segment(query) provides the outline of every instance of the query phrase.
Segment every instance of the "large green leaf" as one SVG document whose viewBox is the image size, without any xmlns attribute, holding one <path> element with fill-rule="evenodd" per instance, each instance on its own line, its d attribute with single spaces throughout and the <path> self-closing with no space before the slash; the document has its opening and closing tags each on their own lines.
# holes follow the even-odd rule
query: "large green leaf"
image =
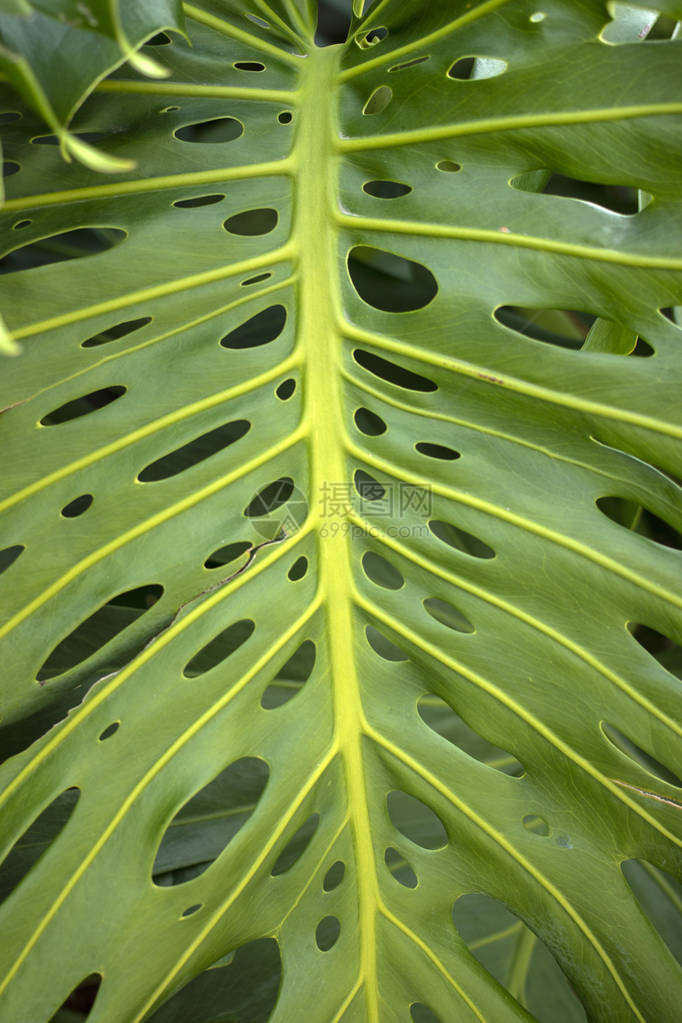
<svg viewBox="0 0 682 1023">
<path fill-rule="evenodd" d="M 97 991 L 89 1021 L 352 1021 L 674 1021 L 679 1007 L 679 772 L 680 503 L 681 183 L 680 2 L 658 2 L 662 16 L 592 0 L 385 1 L 358 3 L 347 45 L 316 48 L 314 4 L 295 0 L 205 0 L 185 6 L 189 38 L 153 48 L 170 77 L 150 82 L 124 66 L 99 85 L 80 112 L 73 131 L 107 133 L 104 150 L 138 167 L 107 180 L 36 142 L 41 123 L 7 94 L 6 158 L 19 167 L 6 183 L 3 309 L 24 350 L 1 383 L 4 482 L 2 554 L 2 849 L 0 1018 L 15 1022 L 73 1018 Z"/>
</svg>

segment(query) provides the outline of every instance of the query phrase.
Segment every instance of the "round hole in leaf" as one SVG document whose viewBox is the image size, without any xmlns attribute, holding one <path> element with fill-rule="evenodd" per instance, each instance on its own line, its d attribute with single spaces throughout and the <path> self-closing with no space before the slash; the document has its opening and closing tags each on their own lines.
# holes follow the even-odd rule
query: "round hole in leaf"
<svg viewBox="0 0 682 1023">
<path fill-rule="evenodd" d="M 439 171 L 447 173 L 455 173 L 461 170 L 461 165 L 451 160 L 440 160 L 435 166 Z"/>
<path fill-rule="evenodd" d="M 285 401 L 289 399 L 293 395 L 296 388 L 296 381 L 292 378 L 288 378 L 277 386 L 275 393 L 280 400 Z"/>
<path fill-rule="evenodd" d="M 361 407 L 355 411 L 354 417 L 355 423 L 359 431 L 368 436 L 378 436 L 386 432 L 387 426 L 384 420 L 375 413 L 365 407 Z"/>
<path fill-rule="evenodd" d="M 106 740 L 115 734 L 118 730 L 120 726 L 120 722 L 116 721 L 110 724 L 103 730 L 99 736 L 99 741 L 101 742 Z"/>
<path fill-rule="evenodd" d="M 438 815 L 421 800 L 406 792 L 399 790 L 394 790 L 387 795 L 388 814 L 393 825 L 404 837 L 423 848 L 432 850 L 444 847 L 449 843 L 446 830 Z"/>
<path fill-rule="evenodd" d="M 288 578 L 292 581 L 297 581 L 304 577 L 308 568 L 308 559 L 304 556 L 300 556 L 294 563 L 288 571 Z"/>
<path fill-rule="evenodd" d="M 362 111 L 363 115 L 373 115 L 378 114 L 384 111 L 392 100 L 393 95 L 393 91 L 389 85 L 383 85 L 376 88 L 371 94 L 365 104 Z"/>
<path fill-rule="evenodd" d="M 390 312 L 403 312 L 414 311 L 425 307 L 434 299 L 438 290 L 436 279 L 429 269 L 422 264 L 385 250 L 360 245 L 352 248 L 348 254 L 347 262 L 349 275 L 354 287 L 361 299 L 374 308 Z"/>
<path fill-rule="evenodd" d="M 547 837 L 550 833 L 550 829 L 545 819 L 538 815 L 530 814 L 523 817 L 523 826 L 529 831 L 535 834 Z"/>
<path fill-rule="evenodd" d="M 376 179 L 365 183 L 362 190 L 374 197 L 384 199 L 391 199 L 403 196 L 412 191 L 412 187 L 404 183 L 388 180 Z"/>
<path fill-rule="evenodd" d="M 179 127 L 173 133 L 178 140 L 189 143 L 214 144 L 229 142 L 237 139 L 244 133 L 244 124 L 232 117 L 221 117 L 193 123 Z"/>
<path fill-rule="evenodd" d="M 257 61 L 238 61 L 233 63 L 233 67 L 238 70 L 250 72 L 261 72 L 265 70 L 265 65 Z"/>
<path fill-rule="evenodd" d="M 340 933 L 340 922 L 337 917 L 331 915 L 323 918 L 317 926 L 315 935 L 318 948 L 324 952 L 328 951 L 335 945 Z"/>
<path fill-rule="evenodd" d="M 331 866 L 326 873 L 323 882 L 323 888 L 325 892 L 330 892 L 338 888 L 344 879 L 345 871 L 345 865 L 343 861 L 337 859 Z"/>
<path fill-rule="evenodd" d="M 61 509 L 61 515 L 66 518 L 74 518 L 80 516 L 90 507 L 93 502 L 93 496 L 90 494 L 84 494 L 74 499 Z"/>
<path fill-rule="evenodd" d="M 277 120 L 281 124 L 290 124 L 293 119 L 293 115 L 291 111 L 283 111 L 278 114 Z"/>
<path fill-rule="evenodd" d="M 278 222 L 278 214 L 276 210 L 271 208 L 253 208 L 236 214 L 224 221 L 223 227 L 231 234 L 242 236 L 259 236 L 267 234 L 274 230 Z"/>
<path fill-rule="evenodd" d="M 404 580 L 398 569 L 382 556 L 370 551 L 364 554 L 362 560 L 363 569 L 368 578 L 377 585 L 393 590 L 400 589 L 404 584 Z"/>
</svg>

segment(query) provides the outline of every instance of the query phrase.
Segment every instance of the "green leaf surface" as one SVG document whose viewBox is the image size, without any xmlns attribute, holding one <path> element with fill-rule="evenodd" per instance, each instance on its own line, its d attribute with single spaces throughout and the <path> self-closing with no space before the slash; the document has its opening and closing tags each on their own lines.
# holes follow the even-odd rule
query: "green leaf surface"
<svg viewBox="0 0 682 1023">
<path fill-rule="evenodd" d="M 2 847 L 10 892 L 0 907 L 0 1018 L 30 1023 L 73 1012 L 74 990 L 95 993 L 88 1023 L 262 1021 L 464 1023 L 673 1023 L 679 1008 L 680 725 L 681 393 L 682 42 L 674 36 L 682 5 L 661 0 L 655 20 L 598 0 L 492 0 L 481 3 L 381 0 L 357 16 L 345 46 L 315 47 L 316 5 L 296 0 L 204 0 L 184 6 L 188 35 L 153 47 L 168 77 L 151 81 L 123 65 L 96 87 L 71 126 L 135 168 L 107 179 L 40 142 L 40 118 L 6 92 L 5 159 L 19 168 L 6 179 L 1 298 L 9 328 L 24 350 L 0 381 L 3 478 L 0 577 Z"/>
</svg>

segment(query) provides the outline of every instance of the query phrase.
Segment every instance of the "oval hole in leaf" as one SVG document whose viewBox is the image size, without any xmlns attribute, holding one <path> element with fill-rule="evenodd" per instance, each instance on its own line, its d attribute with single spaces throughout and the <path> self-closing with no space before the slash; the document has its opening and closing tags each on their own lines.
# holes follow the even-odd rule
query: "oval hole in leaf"
<svg viewBox="0 0 682 1023">
<path fill-rule="evenodd" d="M 682 787 L 682 781 L 671 769 L 662 763 L 650 753 L 644 750 L 625 734 L 612 724 L 603 721 L 600 725 L 602 731 L 606 738 L 617 750 L 654 777 L 659 779 L 673 786 Z"/>
<path fill-rule="evenodd" d="M 283 507 L 293 495 L 295 487 L 292 477 L 282 477 L 264 486 L 258 491 L 244 511 L 244 515 L 248 517 L 257 518 L 267 515 Z"/>
<path fill-rule="evenodd" d="M 261 72 L 265 70 L 265 65 L 260 62 L 254 61 L 238 61 L 233 63 L 233 67 L 238 70 L 250 72 Z"/>
<path fill-rule="evenodd" d="M 315 936 L 317 946 L 321 951 L 325 952 L 329 950 L 335 945 L 340 933 L 340 922 L 336 916 L 330 915 L 323 918 L 318 924 L 316 929 Z"/>
<path fill-rule="evenodd" d="M 92 973 L 77 984 L 48 1023 L 64 1023 L 70 1021 L 78 1021 L 82 1023 L 89 1018 L 99 992 L 102 980 L 102 975 L 98 973 Z"/>
<path fill-rule="evenodd" d="M 287 843 L 275 862 L 271 872 L 272 876 L 278 876 L 285 873 L 295 865 L 304 853 L 312 839 L 319 824 L 319 813 L 313 813 L 306 820 Z"/>
<path fill-rule="evenodd" d="M 278 398 L 283 401 L 288 400 L 293 394 L 296 388 L 296 382 L 293 378 L 289 378 L 280 384 L 279 384 L 275 392 Z"/>
<path fill-rule="evenodd" d="M 220 343 L 223 347 L 238 350 L 258 347 L 269 343 L 277 339 L 283 331 L 287 317 L 287 311 L 283 305 L 278 304 L 270 306 L 253 316 L 222 338 Z"/>
<path fill-rule="evenodd" d="M 596 320 L 596 316 L 577 310 L 548 309 L 513 306 L 500 306 L 495 309 L 493 315 L 499 323 L 525 337 L 559 347 L 577 350 L 583 346 L 590 330 Z"/>
<path fill-rule="evenodd" d="M 367 577 L 376 584 L 388 589 L 395 590 L 400 589 L 404 584 L 404 580 L 398 569 L 382 556 L 370 551 L 364 554 L 362 560 L 363 569 Z"/>
<path fill-rule="evenodd" d="M 202 903 L 195 903 L 183 911 L 180 918 L 186 918 L 193 915 L 197 912 L 202 908 Z"/>
<path fill-rule="evenodd" d="M 682 902 L 682 887 L 678 878 L 661 868 L 643 859 L 633 859 L 622 861 L 621 869 L 629 887 L 646 917 L 655 928 L 678 962 L 682 965 L 682 930 L 679 925 L 679 906 Z"/>
<path fill-rule="evenodd" d="M 411 192 L 413 187 L 400 182 L 388 180 L 378 180 L 367 181 L 363 186 L 363 191 L 372 196 L 383 199 L 391 199 L 403 196 Z"/>
<path fill-rule="evenodd" d="M 269 272 L 267 272 L 248 278 L 241 282 L 241 286 L 250 286 L 254 284 L 262 282 L 270 278 L 273 275 Z"/>
<path fill-rule="evenodd" d="M 142 328 L 153 321 L 151 316 L 146 316 L 117 324 L 87 339 L 81 343 L 81 347 L 85 348 L 96 347 L 109 342 L 116 340 Z"/>
<path fill-rule="evenodd" d="M 542 169 L 535 173 L 544 175 L 542 179 L 538 178 L 538 182 L 545 181 L 539 188 L 527 186 L 535 183 L 534 179 L 528 176 L 530 172 L 511 178 L 508 183 L 513 188 L 523 191 L 538 192 L 555 196 L 578 199 L 598 206 L 605 210 L 623 215 L 635 215 L 639 210 L 639 201 L 638 190 L 630 186 L 594 183 L 573 178 Z"/>
<path fill-rule="evenodd" d="M 33 222 L 29 219 L 24 219 L 19 221 L 18 221 L 12 225 L 12 230 L 19 230 L 24 228 L 28 226 Z"/>
<path fill-rule="evenodd" d="M 3 177 L 9 177 L 17 173 L 21 169 L 20 164 L 14 161 L 9 161 L 5 160 L 3 163 Z"/>
<path fill-rule="evenodd" d="M 456 60 L 447 72 L 448 77 L 458 80 L 480 80 L 499 76 L 507 70 L 507 62 L 498 58 L 482 57 L 464 57 Z"/>
<path fill-rule="evenodd" d="M 121 229 L 108 227 L 98 228 L 87 227 L 61 232 L 29 242 L 15 249 L 0 259 L 0 274 L 7 274 L 103 253 L 123 242 L 127 237 L 127 232 Z"/>
<path fill-rule="evenodd" d="M 386 488 L 373 477 L 362 470 L 357 470 L 354 475 L 354 484 L 357 492 L 363 501 L 376 501 L 382 499 L 386 494 Z"/>
<path fill-rule="evenodd" d="M 262 28 L 266 29 L 270 29 L 270 25 L 266 20 L 259 16 L 250 13 L 246 13 L 245 17 L 254 24 Z"/>
<path fill-rule="evenodd" d="M 233 117 L 222 117 L 194 123 L 177 128 L 173 134 L 179 140 L 190 143 L 213 144 L 229 142 L 237 139 L 244 133 L 244 125 Z"/>
<path fill-rule="evenodd" d="M 554 1023 L 559 1020 L 575 1023 L 587 1023 L 587 1015 L 574 989 L 546 944 L 535 934 L 531 935 L 530 928 L 501 902 L 491 896 L 477 893 L 462 895 L 454 904 L 452 914 L 455 927 L 471 952 L 492 977 L 506 989 L 538 1023 Z M 522 990 L 515 983 L 516 975 L 509 967 L 521 950 L 530 946 L 532 950 L 526 968 L 526 975 Z"/>
<path fill-rule="evenodd" d="M 361 299 L 373 308 L 396 313 L 414 311 L 426 307 L 436 296 L 438 287 L 435 277 L 427 267 L 420 263 L 381 249 L 360 245 L 349 250 L 347 261 L 348 271 L 354 287 Z"/>
<path fill-rule="evenodd" d="M 325 892 L 330 892 L 338 888 L 344 879 L 345 871 L 345 863 L 340 860 L 336 860 L 331 866 L 326 873 L 323 882 L 323 888 Z"/>
<path fill-rule="evenodd" d="M 399 790 L 394 790 L 387 795 L 388 814 L 393 825 L 404 837 L 423 848 L 434 850 L 448 845 L 447 832 L 439 816 L 421 800 L 406 792 Z"/>
<path fill-rule="evenodd" d="M 36 816 L 30 825 L 16 841 L 0 865 L 0 903 L 10 894 L 46 852 L 66 825 L 74 810 L 80 796 L 80 790 L 74 786 L 64 791 Z"/>
<path fill-rule="evenodd" d="M 174 476 L 198 464 L 228 447 L 243 437 L 249 432 L 251 425 L 247 420 L 235 420 L 227 423 L 213 430 L 207 432 L 149 464 L 138 473 L 137 479 L 142 483 L 157 482 Z"/>
<path fill-rule="evenodd" d="M 164 590 L 160 584 L 149 584 L 118 593 L 84 620 L 56 646 L 46 659 L 36 676 L 38 682 L 50 679 L 76 666 L 98 651 L 124 630 L 128 628 L 161 598 Z"/>
<path fill-rule="evenodd" d="M 682 647 L 668 636 L 644 624 L 630 622 L 627 627 L 635 640 L 664 668 L 672 674 L 682 679 Z"/>
<path fill-rule="evenodd" d="M 60 514 L 64 517 L 69 518 L 74 518 L 83 514 L 93 504 L 93 496 L 90 494 L 84 494 L 76 498 L 63 507 Z"/>
<path fill-rule="evenodd" d="M 434 694 L 427 694 L 418 701 L 418 712 L 425 724 L 435 732 L 460 749 L 469 756 L 490 767 L 512 776 L 520 776 L 523 772 L 523 767 L 513 755 L 491 743 L 473 729 L 443 700 Z"/>
<path fill-rule="evenodd" d="M 218 203 L 225 199 L 225 194 L 208 194 L 210 195 L 199 196 L 181 200 L 177 200 L 172 203 L 173 206 L 179 208 L 197 208 Z"/>
<path fill-rule="evenodd" d="M 441 1023 L 440 1019 L 426 1003 L 418 1002 L 420 1003 L 413 1003 L 410 1007 L 410 1012 L 413 1023 Z"/>
<path fill-rule="evenodd" d="M 426 598 L 423 602 L 424 607 L 430 616 L 438 622 L 455 631 L 463 633 L 471 633 L 475 631 L 473 625 L 464 614 L 448 602 L 439 598 Z"/>
<path fill-rule="evenodd" d="M 385 851 L 385 863 L 395 880 L 403 886 L 410 889 L 415 889 L 418 884 L 418 879 L 412 867 L 402 855 L 394 847 L 388 847 Z"/>
<path fill-rule="evenodd" d="M 437 384 L 431 380 L 423 376 L 374 354 L 361 349 L 354 349 L 353 356 L 356 362 L 364 369 L 383 380 L 406 389 L 424 392 L 432 392 L 438 389 Z"/>
<path fill-rule="evenodd" d="M 297 695 L 308 680 L 313 670 L 316 657 L 316 651 L 315 644 L 309 640 L 305 640 L 292 655 L 277 673 L 272 683 L 264 691 L 261 698 L 261 706 L 265 709 L 274 709 L 287 703 Z"/>
<path fill-rule="evenodd" d="M 3 125 L 11 123 L 21 119 L 22 116 L 20 112 L 14 111 L 6 111 L 1 113 L 0 114 L 0 125 Z"/>
<path fill-rule="evenodd" d="M 461 170 L 461 165 L 451 160 L 441 160 L 435 165 L 437 170 L 446 173 L 455 173 Z"/>
<path fill-rule="evenodd" d="M 208 569 L 213 569 L 224 566 L 231 563 L 242 555 L 253 546 L 250 541 L 239 541 L 220 547 L 208 557 L 204 563 L 204 567 Z"/>
<path fill-rule="evenodd" d="M 221 663 L 237 650 L 241 645 L 247 641 L 254 631 L 255 623 L 249 619 L 243 619 L 232 624 L 222 631 L 192 657 L 183 670 L 183 675 L 188 678 L 198 677 Z"/>
<path fill-rule="evenodd" d="M 297 581 L 304 577 L 308 568 L 308 559 L 304 556 L 300 556 L 294 563 L 288 571 L 288 578 L 292 581 Z"/>
<path fill-rule="evenodd" d="M 257 236 L 264 235 L 273 231 L 277 225 L 278 219 L 278 212 L 272 208 L 255 208 L 234 215 L 224 221 L 223 227 L 231 234 L 242 236 Z"/>
<path fill-rule="evenodd" d="M 403 70 L 411 68 L 427 61 L 431 58 L 427 55 L 414 58 L 405 62 L 394 65 L 388 69 L 389 73 Z"/>
<path fill-rule="evenodd" d="M 532 814 L 523 817 L 522 823 L 525 829 L 544 838 L 550 835 L 550 828 L 545 819 L 538 815 Z"/>
<path fill-rule="evenodd" d="M 661 545 L 678 550 L 682 548 L 682 534 L 671 525 L 648 509 L 628 499 L 617 496 L 605 496 L 597 499 L 596 504 L 599 510 L 608 518 L 621 527 L 645 537 Z"/>
<path fill-rule="evenodd" d="M 66 403 L 44 416 L 40 421 L 41 425 L 48 426 L 64 423 L 100 410 L 121 397 L 126 393 L 127 388 L 123 386 L 113 386 L 94 391 Z"/>
<path fill-rule="evenodd" d="M 416 450 L 427 457 L 449 461 L 460 458 L 460 453 L 448 447 L 439 444 L 423 442 L 418 442 L 415 446 Z"/>
<path fill-rule="evenodd" d="M 178 880 L 175 871 L 188 866 L 195 866 L 194 877 L 204 872 L 225 849 L 251 816 L 263 794 L 269 777 L 269 768 L 263 759 L 255 757 L 243 757 L 231 763 L 182 805 L 167 826 L 157 848 L 152 871 L 154 883 L 166 887 L 183 883 L 187 879 Z"/>
<path fill-rule="evenodd" d="M 368 436 L 377 436 L 382 434 L 387 431 L 387 426 L 384 420 L 375 413 L 366 408 L 362 407 L 357 409 L 354 415 L 355 423 L 359 431 Z"/>
<path fill-rule="evenodd" d="M 103 730 L 99 736 L 98 741 L 102 742 L 105 741 L 112 736 L 117 732 L 120 726 L 120 722 L 116 721 L 111 723 Z"/>
<path fill-rule="evenodd" d="M 430 520 L 428 524 L 429 528 L 436 538 L 457 550 L 477 558 L 488 559 L 495 557 L 495 551 L 479 538 L 449 523 L 437 520 Z"/>
<path fill-rule="evenodd" d="M 372 649 L 381 657 L 385 660 L 393 662 L 400 662 L 409 660 L 408 656 L 395 644 L 372 626 L 368 625 L 365 630 L 368 642 Z"/>
<path fill-rule="evenodd" d="M 6 571 L 16 560 L 22 552 L 26 549 L 24 545 L 14 545 L 0 550 L 0 574 Z"/>
</svg>

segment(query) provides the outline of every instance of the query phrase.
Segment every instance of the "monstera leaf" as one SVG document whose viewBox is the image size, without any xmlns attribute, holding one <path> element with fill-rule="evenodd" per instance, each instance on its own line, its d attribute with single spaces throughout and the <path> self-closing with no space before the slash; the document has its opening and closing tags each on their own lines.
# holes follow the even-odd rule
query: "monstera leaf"
<svg viewBox="0 0 682 1023">
<path fill-rule="evenodd" d="M 188 36 L 162 34 L 145 50 L 170 73 L 152 81 L 125 64 L 97 86 L 71 127 L 136 169 L 109 176 L 63 160 L 38 117 L 6 90 L 3 312 L 23 351 L 2 378 L 2 818 L 0 1018 L 15 1023 L 86 1018 L 95 1023 L 198 1021 L 506 1021 L 668 1023 L 679 1011 L 679 849 L 680 501 L 682 68 L 678 0 L 659 0 L 656 11 L 598 0 L 397 0 L 357 3 L 346 45 L 317 46 L 315 5 L 304 0 L 204 0 L 184 6 Z"/>
</svg>

